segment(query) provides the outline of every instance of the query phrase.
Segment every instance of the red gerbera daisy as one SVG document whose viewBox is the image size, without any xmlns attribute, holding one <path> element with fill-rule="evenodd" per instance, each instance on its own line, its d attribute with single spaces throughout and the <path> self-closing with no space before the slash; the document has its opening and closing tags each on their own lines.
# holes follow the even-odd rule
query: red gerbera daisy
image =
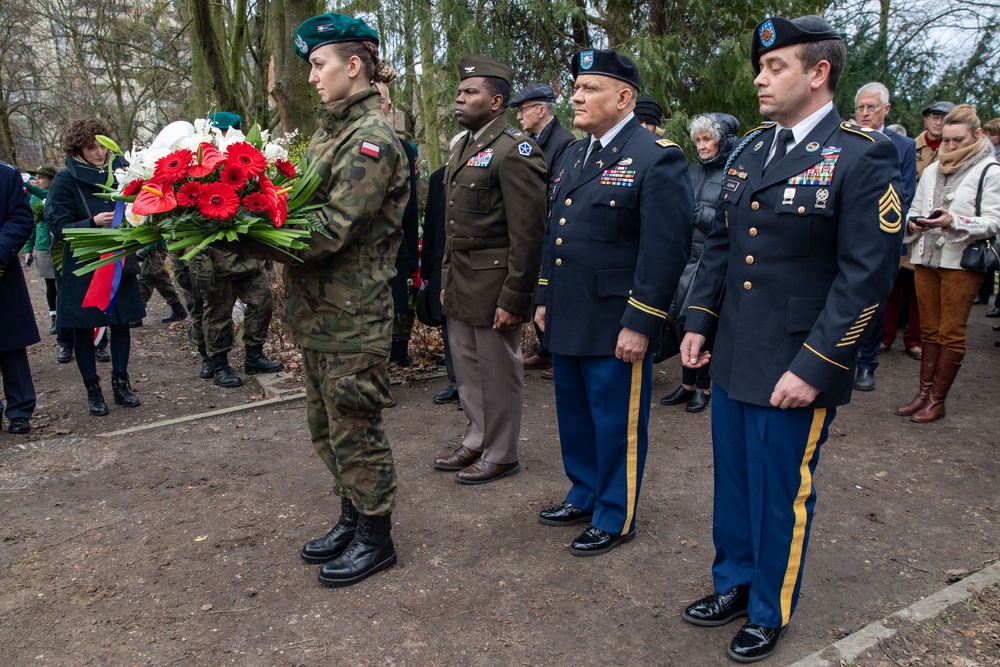
<svg viewBox="0 0 1000 667">
<path fill-rule="evenodd" d="M 188 175 L 194 154 L 189 149 L 181 149 L 171 153 L 156 161 L 155 165 L 154 178 L 161 179 L 167 181 L 176 181 Z"/>
<path fill-rule="evenodd" d="M 141 178 L 136 178 L 128 183 L 122 190 L 122 196 L 130 196 L 137 195 L 141 191 L 145 181 Z"/>
<path fill-rule="evenodd" d="M 297 172 L 295 167 L 289 160 L 277 159 L 275 165 L 279 173 L 281 173 L 285 178 L 290 179 L 294 178 Z"/>
<path fill-rule="evenodd" d="M 228 146 L 226 153 L 227 162 L 238 164 L 246 170 L 249 176 L 254 177 L 261 175 L 266 168 L 267 164 L 266 160 L 262 154 L 248 142 L 238 142 Z"/>
<path fill-rule="evenodd" d="M 230 160 L 226 162 L 219 176 L 219 182 L 225 183 L 237 190 L 242 189 L 247 182 L 249 175 L 247 171 L 241 165 Z"/>
<path fill-rule="evenodd" d="M 196 178 L 200 178 L 205 176 L 212 172 L 224 159 L 222 155 L 215 146 L 206 142 L 202 142 L 199 146 L 197 154 L 195 156 L 195 162 L 190 168 L 188 175 Z"/>
<path fill-rule="evenodd" d="M 203 185 L 197 203 L 200 213 L 207 218 L 222 219 L 230 218 L 237 212 L 240 202 L 240 198 L 232 187 L 224 183 L 216 182 Z"/>
<path fill-rule="evenodd" d="M 190 181 L 181 186 L 176 195 L 178 204 L 183 207 L 191 207 L 196 205 L 203 186 L 195 181 Z"/>
<path fill-rule="evenodd" d="M 133 204 L 133 213 L 140 215 L 151 215 L 170 211 L 178 205 L 173 188 L 171 184 L 152 180 L 142 186 L 142 190 L 136 198 Z"/>
<path fill-rule="evenodd" d="M 259 192 L 254 192 L 242 198 L 242 203 L 245 208 L 251 211 L 258 212 L 263 212 L 267 211 L 270 205 L 270 201 L 268 197 Z"/>
</svg>

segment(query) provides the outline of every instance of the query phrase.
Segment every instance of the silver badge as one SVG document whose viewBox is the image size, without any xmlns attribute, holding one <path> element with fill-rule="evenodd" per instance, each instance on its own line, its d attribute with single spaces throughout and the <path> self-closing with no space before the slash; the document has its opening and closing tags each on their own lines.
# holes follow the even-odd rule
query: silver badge
<svg viewBox="0 0 1000 667">
<path fill-rule="evenodd" d="M 783 198 L 782 205 L 792 205 L 795 195 L 796 189 L 791 187 L 785 189 L 783 194 Z"/>
<path fill-rule="evenodd" d="M 816 194 L 815 209 L 826 209 L 826 203 L 829 197 L 829 192 L 826 188 L 821 188 L 817 190 Z"/>
</svg>

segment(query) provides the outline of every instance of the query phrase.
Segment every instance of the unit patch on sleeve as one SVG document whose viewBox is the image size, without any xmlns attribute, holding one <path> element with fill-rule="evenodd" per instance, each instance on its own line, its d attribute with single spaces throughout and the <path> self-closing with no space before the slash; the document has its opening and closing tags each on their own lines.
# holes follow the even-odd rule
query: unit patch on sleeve
<svg viewBox="0 0 1000 667">
<path fill-rule="evenodd" d="M 527 142 L 520 143 L 518 146 L 519 153 L 524 156 L 530 156 L 532 149 L 531 145 Z"/>
<path fill-rule="evenodd" d="M 381 149 L 379 145 L 368 141 L 362 140 L 360 150 L 362 154 L 377 160 L 380 158 Z"/>
<path fill-rule="evenodd" d="M 469 159 L 466 166 L 473 167 L 488 167 L 493 157 L 493 151 L 491 147 L 478 153 Z"/>
<path fill-rule="evenodd" d="M 879 215 L 880 229 L 884 232 L 892 234 L 898 232 L 901 228 L 902 215 L 901 214 L 901 199 L 891 183 L 885 193 L 879 200 Z"/>
<path fill-rule="evenodd" d="M 601 185 L 608 185 L 630 187 L 634 185 L 636 171 L 627 169 L 625 165 L 619 164 L 609 169 L 605 170 L 602 174 L 599 183 Z"/>
</svg>

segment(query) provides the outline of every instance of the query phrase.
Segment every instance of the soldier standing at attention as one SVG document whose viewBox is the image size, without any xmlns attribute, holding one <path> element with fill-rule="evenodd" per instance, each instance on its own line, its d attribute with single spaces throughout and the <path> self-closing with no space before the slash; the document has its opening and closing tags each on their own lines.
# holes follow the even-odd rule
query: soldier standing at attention
<svg viewBox="0 0 1000 667">
<path fill-rule="evenodd" d="M 380 108 L 380 95 L 371 82 L 390 82 L 396 74 L 378 59 L 378 36 L 363 20 L 330 13 L 309 18 L 295 31 L 295 53 L 311 65 L 310 78 L 322 101 L 318 109 L 319 128 L 310 140 L 306 156 L 317 164 L 322 183 L 310 201 L 323 205 L 318 213 L 330 236 L 314 233 L 306 250 L 298 251 L 299 260 L 284 263 L 286 298 L 283 326 L 291 339 L 301 346 L 308 404 L 307 417 L 314 447 L 333 475 L 336 494 L 341 498 L 341 518 L 327 535 L 306 544 L 301 551 L 303 561 L 323 564 L 318 581 L 327 586 L 349 586 L 394 565 L 397 559 L 390 533 L 397 483 L 392 454 L 380 412 L 391 403 L 388 363 L 393 314 L 390 288 L 402 235 L 401 226 L 409 195 L 408 163 L 401 144 Z"/>
<path fill-rule="evenodd" d="M 742 616 L 750 616 L 728 646 L 728 655 L 738 662 L 756 662 L 772 655 L 796 607 L 816 496 L 814 477 L 819 455 L 838 407 L 851 401 L 859 344 L 889 292 L 902 244 L 902 192 L 898 155 L 893 143 L 881 133 L 840 119 L 832 100 L 846 61 L 846 50 L 840 35 L 821 17 L 808 16 L 791 20 L 775 17 L 764 21 L 754 30 L 751 57 L 761 114 L 772 120 L 748 133 L 729 158 L 715 219 L 692 290 L 681 354 L 683 365 L 695 369 L 711 360 L 713 382 L 712 429 L 714 459 L 714 593 L 685 608 L 683 619 L 700 626 L 720 626 Z"/>
<path fill-rule="evenodd" d="M 458 123 L 470 131 L 452 153 L 445 170 L 446 207 L 446 242 L 442 268 L 442 311 L 448 319 L 448 333 L 460 398 L 468 423 L 462 445 L 452 454 L 435 459 L 434 466 L 440 470 L 457 471 L 456 480 L 464 484 L 484 484 L 520 472 L 517 447 L 521 421 L 523 389 L 523 360 L 520 350 L 522 322 L 531 312 L 533 294 L 538 275 L 546 212 L 546 169 L 543 154 L 531 137 L 511 125 L 505 117 L 510 95 L 512 72 L 508 66 L 481 55 L 464 55 L 459 62 L 460 81 L 455 112 Z"/>
<path fill-rule="evenodd" d="M 563 464 L 572 486 L 561 505 L 541 511 L 538 521 L 549 526 L 591 525 L 572 542 L 570 552 L 576 556 L 598 556 L 635 537 L 636 512 L 647 450 L 653 357 L 671 300 L 689 255 L 694 202 L 688 164 L 683 152 L 673 143 L 644 129 L 633 112 L 641 81 L 634 61 L 611 50 L 587 50 L 573 54 L 570 64 L 574 79 L 575 126 L 591 135 L 567 148 L 552 180 L 551 213 L 546 233 L 535 321 L 544 331 L 544 344 L 552 351 L 557 415 Z"/>
</svg>

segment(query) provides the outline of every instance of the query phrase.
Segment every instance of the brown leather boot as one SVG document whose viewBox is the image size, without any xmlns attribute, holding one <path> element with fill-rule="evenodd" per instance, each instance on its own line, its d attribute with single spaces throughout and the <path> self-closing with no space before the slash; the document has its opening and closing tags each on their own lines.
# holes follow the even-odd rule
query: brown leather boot
<svg viewBox="0 0 1000 667">
<path fill-rule="evenodd" d="M 922 408 L 911 416 L 911 421 L 918 423 L 927 423 L 935 421 L 945 416 L 945 399 L 954 381 L 965 354 L 943 348 L 939 355 L 933 383 L 927 401 Z"/>
<path fill-rule="evenodd" d="M 938 344 L 925 342 L 922 346 L 922 354 L 919 381 L 919 388 L 918 392 L 911 402 L 896 409 L 894 414 L 902 416 L 912 416 L 924 406 L 929 397 L 941 348 Z"/>
</svg>

